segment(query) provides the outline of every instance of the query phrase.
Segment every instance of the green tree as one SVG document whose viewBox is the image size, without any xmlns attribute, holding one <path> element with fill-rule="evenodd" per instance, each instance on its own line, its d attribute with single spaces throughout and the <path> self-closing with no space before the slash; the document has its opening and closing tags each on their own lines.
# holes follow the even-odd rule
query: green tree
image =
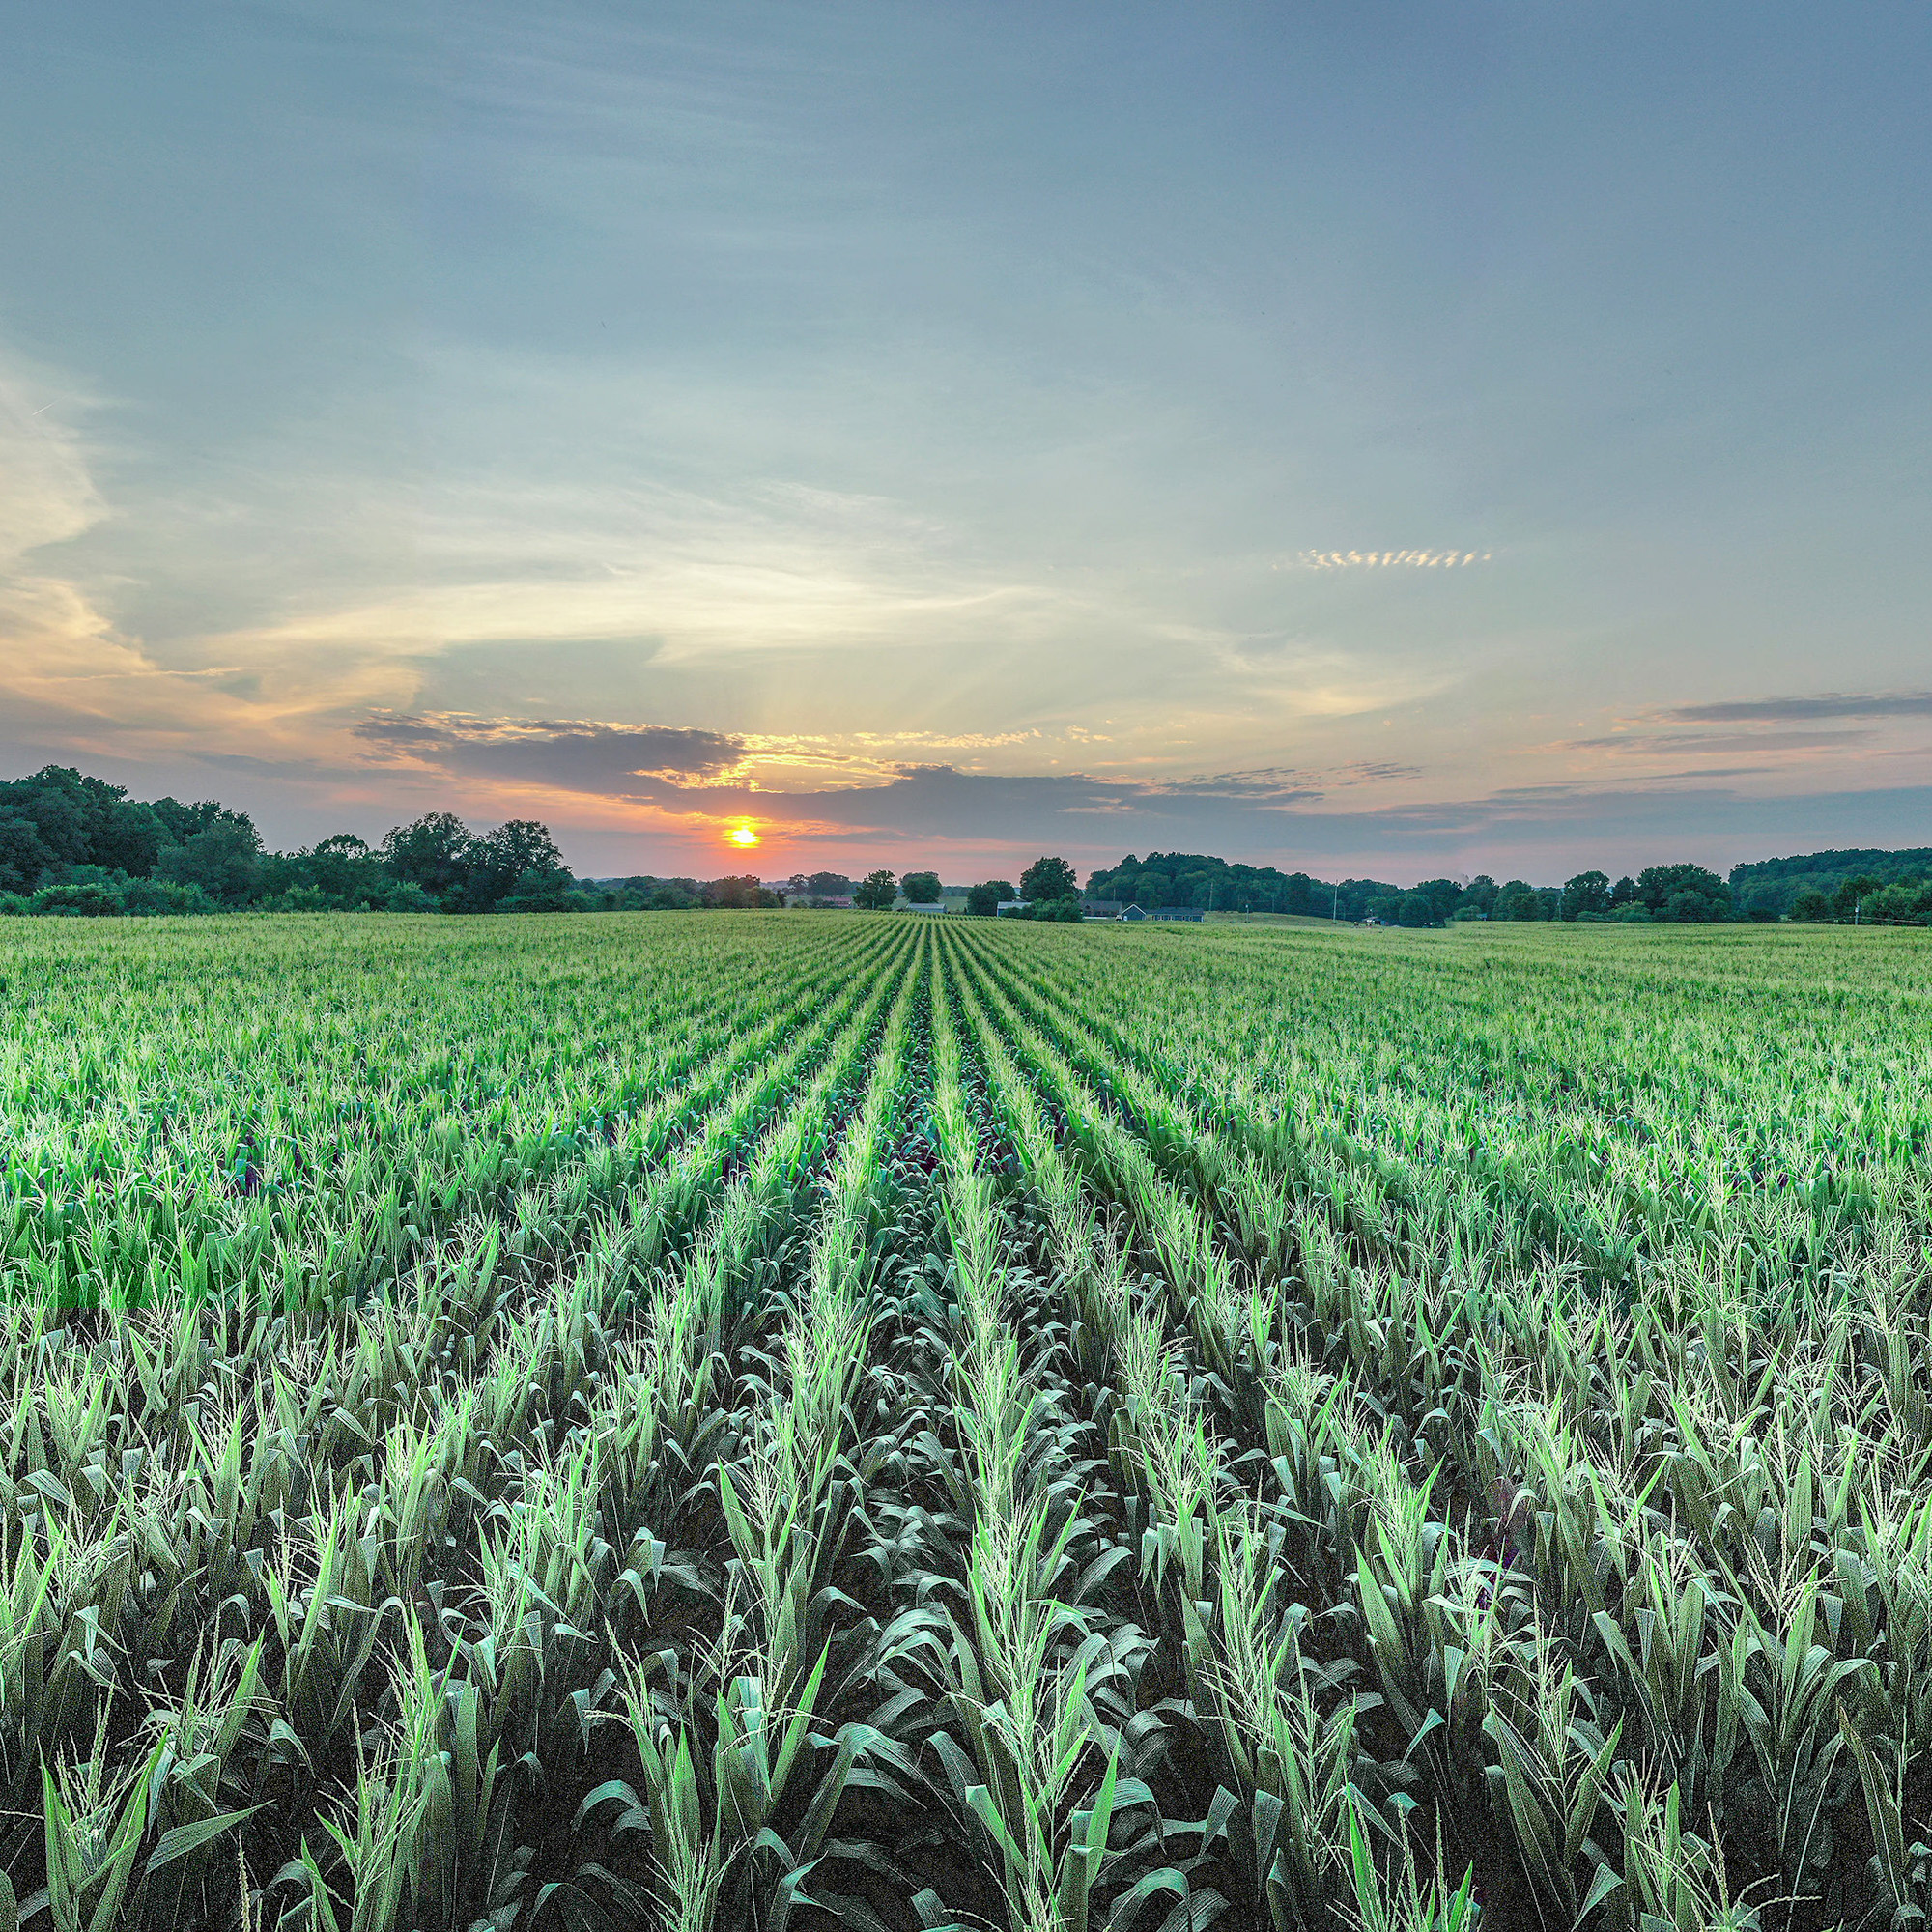
<svg viewBox="0 0 1932 1932">
<path fill-rule="evenodd" d="M 554 898 L 570 890 L 573 880 L 546 826 L 537 821 L 510 820 L 486 835 L 469 840 L 459 853 L 464 877 L 459 903 L 462 910 L 476 912 L 496 910 L 515 893 L 529 900 Z"/>
<path fill-rule="evenodd" d="M 999 903 L 1015 897 L 1014 889 L 1010 882 L 1003 880 L 993 880 L 975 885 L 967 893 L 967 911 L 971 916 L 995 917 Z"/>
<path fill-rule="evenodd" d="M 1806 886 L 1798 891 L 1792 901 L 1790 916 L 1794 922 L 1814 923 L 1828 922 L 1832 916 L 1832 901 L 1824 892 L 1815 886 Z"/>
<path fill-rule="evenodd" d="M 0 813 L 0 891 L 17 894 L 30 893 L 47 870 L 57 863 L 36 821 L 22 813 Z"/>
<path fill-rule="evenodd" d="M 155 876 L 171 883 L 201 888 L 210 897 L 229 906 L 244 904 L 254 894 L 258 878 L 262 846 L 256 827 L 243 815 L 222 811 L 205 830 L 195 833 L 184 843 L 163 848 L 155 867 Z"/>
<path fill-rule="evenodd" d="M 1405 927 L 1417 928 L 1442 925 L 1443 921 L 1430 896 L 1419 888 L 1403 895 L 1398 904 L 1396 923 Z"/>
<path fill-rule="evenodd" d="M 1600 870 L 1589 870 L 1575 875 L 1565 883 L 1561 903 L 1561 918 L 1573 922 L 1584 913 L 1601 914 L 1609 910 L 1611 889 L 1610 880 Z"/>
<path fill-rule="evenodd" d="M 174 843 L 185 843 L 195 835 L 208 829 L 221 814 L 224 809 L 218 801 L 207 800 L 188 805 L 168 796 L 154 802 L 152 809 Z"/>
<path fill-rule="evenodd" d="M 1657 919 L 1700 922 L 1728 920 L 1731 909 L 1730 886 L 1708 869 L 1690 863 L 1646 867 L 1636 879 L 1637 897 Z"/>
<path fill-rule="evenodd" d="M 896 895 L 896 886 L 894 872 L 881 867 L 871 872 L 854 888 L 852 895 L 857 906 L 863 909 L 883 911 L 891 908 Z"/>
<path fill-rule="evenodd" d="M 1921 890 L 1918 882 L 1895 881 L 1883 887 L 1873 895 L 1865 909 L 1865 916 L 1881 923 L 1895 923 L 1915 919 L 1920 912 Z"/>
<path fill-rule="evenodd" d="M 936 871 L 924 870 L 901 875 L 899 890 L 908 901 L 917 904 L 928 904 L 936 902 L 941 898 L 942 887 L 940 876 Z"/>
<path fill-rule="evenodd" d="M 1019 896 L 1029 900 L 1054 900 L 1078 896 L 1078 880 L 1073 868 L 1064 858 L 1041 856 L 1027 867 L 1020 880 Z"/>
<path fill-rule="evenodd" d="M 381 849 L 385 866 L 395 877 L 415 884 L 440 904 L 452 905 L 467 884 L 470 836 L 462 819 L 452 812 L 431 813 L 406 826 L 394 827 L 384 838 Z"/>
<path fill-rule="evenodd" d="M 513 881 L 509 890 L 497 903 L 497 910 L 507 913 L 559 912 L 571 909 L 576 902 L 573 896 L 574 882 L 566 869 L 531 866 Z"/>
<path fill-rule="evenodd" d="M 1862 901 L 1877 892 L 1882 882 L 1877 876 L 1867 873 L 1858 873 L 1844 879 L 1833 894 L 1833 910 L 1841 919 L 1861 920 L 1863 916 Z"/>
<path fill-rule="evenodd" d="M 279 910 L 349 910 L 387 907 L 416 899 L 418 909 L 428 904 L 417 889 L 391 876 L 377 854 L 359 836 L 341 832 L 295 853 L 271 855 L 262 863 L 261 890 Z"/>
</svg>

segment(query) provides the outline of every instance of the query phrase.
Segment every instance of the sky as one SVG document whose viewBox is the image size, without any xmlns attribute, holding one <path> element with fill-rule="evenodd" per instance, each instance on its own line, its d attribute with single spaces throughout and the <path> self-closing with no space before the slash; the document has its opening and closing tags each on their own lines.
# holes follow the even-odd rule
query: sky
<svg viewBox="0 0 1932 1932">
<path fill-rule="evenodd" d="M 0 123 L 0 777 L 71 762 L 133 789 L 243 805 L 279 846 L 454 809 L 476 824 L 539 817 L 582 873 L 932 869 L 962 883 L 1059 851 L 1085 868 L 1161 849 L 1389 880 L 1736 861 L 1833 846 L 1932 844 L 1932 15 L 1922 6 L 1138 5 L 1126 0 L 464 4 L 10 4 Z"/>
</svg>

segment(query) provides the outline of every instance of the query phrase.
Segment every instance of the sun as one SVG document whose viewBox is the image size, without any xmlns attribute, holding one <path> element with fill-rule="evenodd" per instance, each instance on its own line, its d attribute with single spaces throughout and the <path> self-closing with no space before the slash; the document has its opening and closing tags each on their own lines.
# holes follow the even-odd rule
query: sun
<svg viewBox="0 0 1932 1932">
<path fill-rule="evenodd" d="M 761 841 L 759 835 L 748 824 L 741 824 L 726 835 L 727 841 L 741 848 L 749 848 L 758 845 Z"/>
</svg>

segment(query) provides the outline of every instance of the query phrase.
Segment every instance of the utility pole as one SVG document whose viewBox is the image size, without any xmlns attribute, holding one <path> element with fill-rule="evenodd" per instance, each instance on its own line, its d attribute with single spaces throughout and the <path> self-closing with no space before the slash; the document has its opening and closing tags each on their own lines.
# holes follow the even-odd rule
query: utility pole
<svg viewBox="0 0 1932 1932">
<path fill-rule="evenodd" d="M 1339 923 L 1339 882 L 1334 889 L 1334 901 L 1331 910 L 1331 922 Z"/>
</svg>

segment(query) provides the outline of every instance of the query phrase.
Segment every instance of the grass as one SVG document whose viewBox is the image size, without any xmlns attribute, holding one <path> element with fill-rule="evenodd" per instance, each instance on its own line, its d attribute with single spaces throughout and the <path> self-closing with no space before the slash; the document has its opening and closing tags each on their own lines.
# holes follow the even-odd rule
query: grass
<svg viewBox="0 0 1932 1932">
<path fill-rule="evenodd" d="M 465 922 L 371 918 L 0 926 L 0 1924 L 473 1932 L 474 1927 L 1381 1927 L 1828 1928 L 1910 1924 L 1932 1904 L 1932 945 L 1912 931 L 1501 927 L 1408 934 L 1216 921 L 1178 947 L 1169 929 L 712 913 Z"/>
</svg>

